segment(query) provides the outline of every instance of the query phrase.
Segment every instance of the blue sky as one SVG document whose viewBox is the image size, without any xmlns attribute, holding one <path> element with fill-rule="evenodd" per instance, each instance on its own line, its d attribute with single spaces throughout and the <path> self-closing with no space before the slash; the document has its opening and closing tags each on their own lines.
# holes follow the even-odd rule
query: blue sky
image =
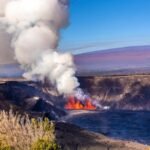
<svg viewBox="0 0 150 150">
<path fill-rule="evenodd" d="M 74 53 L 80 53 L 84 52 L 110 48 L 117 47 L 129 46 L 140 45 L 146 45 L 150 44 L 150 0 L 70 0 L 70 24 L 68 28 L 64 29 L 61 33 L 61 39 L 59 49 L 63 51 L 70 51 Z"/>
</svg>

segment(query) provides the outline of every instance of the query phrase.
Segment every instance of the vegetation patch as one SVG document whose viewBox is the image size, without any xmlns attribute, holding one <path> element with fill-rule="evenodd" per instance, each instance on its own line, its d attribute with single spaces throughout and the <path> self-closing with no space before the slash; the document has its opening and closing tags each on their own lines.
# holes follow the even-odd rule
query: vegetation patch
<svg viewBox="0 0 150 150">
<path fill-rule="evenodd" d="M 30 119 L 27 115 L 21 116 L 23 115 L 15 114 L 11 111 L 7 112 L 3 111 L 0 111 L 0 150 L 60 150 L 60 148 L 58 144 L 56 143 L 55 134 L 55 128 L 54 124 L 47 119 L 43 120 Z"/>
</svg>

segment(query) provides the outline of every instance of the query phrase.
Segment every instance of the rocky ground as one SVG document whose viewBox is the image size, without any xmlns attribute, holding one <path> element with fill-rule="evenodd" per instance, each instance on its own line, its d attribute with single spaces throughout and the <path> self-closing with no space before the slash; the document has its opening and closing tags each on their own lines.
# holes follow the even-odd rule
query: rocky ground
<svg viewBox="0 0 150 150">
<path fill-rule="evenodd" d="M 63 108 L 64 100 L 62 96 L 58 96 L 53 90 L 43 86 L 39 83 L 32 82 L 20 79 L 16 80 L 11 79 L 7 80 L 1 79 L 0 82 L 0 110 L 7 110 L 11 109 L 15 111 L 19 111 L 21 113 L 27 113 L 33 117 L 47 117 L 50 119 L 56 120 L 56 135 L 58 143 L 61 145 L 63 150 L 148 150 L 148 147 L 144 145 L 132 142 L 115 140 L 106 137 L 102 135 L 87 131 L 76 126 L 69 124 L 61 122 L 57 122 L 59 118 L 66 115 L 66 113 Z M 107 86 L 103 85 L 106 89 L 112 87 L 110 86 L 114 87 L 112 91 L 113 95 L 117 95 L 122 92 L 124 88 L 129 87 L 135 82 L 138 81 L 131 79 L 127 81 L 129 81 L 129 85 L 124 84 L 125 86 L 123 88 L 123 83 L 126 83 L 127 78 L 123 79 L 109 78 L 87 78 L 84 80 L 80 78 L 82 84 L 85 90 L 89 90 L 88 93 L 93 91 L 89 91 L 93 88 L 97 88 L 97 93 L 99 88 L 94 85 L 98 85 L 95 81 L 107 83 Z M 145 88 L 147 87 L 149 76 L 142 81 L 138 84 L 138 89 Z M 89 82 L 91 82 L 89 87 L 85 85 Z M 115 89 L 116 84 L 119 88 Z M 149 96 L 148 95 L 147 91 L 145 96 Z M 117 99 L 118 102 L 122 100 Z M 123 89 L 119 89 L 121 86 Z M 110 97 L 108 99 L 110 102 Z"/>
<path fill-rule="evenodd" d="M 81 84 L 81 88 L 92 96 L 93 99 L 97 99 L 101 105 L 105 105 L 110 106 L 111 109 L 115 109 L 138 110 L 150 110 L 150 75 L 126 75 L 124 76 L 99 76 L 79 77 L 79 80 Z"/>
<path fill-rule="evenodd" d="M 54 94 L 48 92 L 48 89 L 44 88 L 38 83 L 28 81 L 19 79 L 15 81 L 16 80 L 8 80 L 4 79 L 6 80 L 1 80 L 0 85 L 0 109 L 8 111 L 10 109 L 12 109 L 14 111 L 18 111 L 21 113 L 27 113 L 33 117 L 43 117 L 45 116 L 49 118 L 49 119 L 56 120 L 60 117 L 66 114 L 63 108 L 57 107 L 58 106 L 54 104 L 57 102 L 64 98 L 63 97 L 57 96 Z M 45 91 L 46 89 L 47 91 L 47 92 Z"/>
<path fill-rule="evenodd" d="M 56 125 L 56 136 L 59 144 L 61 145 L 62 149 L 63 150 L 148 150 L 149 147 L 148 146 L 133 142 L 117 140 L 115 140 L 105 137 L 104 135 L 91 132 L 85 130 L 78 127 L 74 125 L 68 124 L 61 122 L 57 122 Z"/>
</svg>

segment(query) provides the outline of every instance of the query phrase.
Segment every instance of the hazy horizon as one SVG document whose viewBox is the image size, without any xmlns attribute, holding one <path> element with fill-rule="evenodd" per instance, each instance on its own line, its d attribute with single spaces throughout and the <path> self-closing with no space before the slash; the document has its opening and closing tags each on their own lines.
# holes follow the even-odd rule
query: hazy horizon
<svg viewBox="0 0 150 150">
<path fill-rule="evenodd" d="M 122 74 L 129 71 L 131 72 L 135 72 L 136 70 L 141 73 L 143 70 L 143 73 L 148 71 L 149 69 L 150 71 L 150 46 L 131 46 L 133 47 L 128 47 L 116 48 L 108 49 L 103 51 L 99 50 L 76 55 L 74 55 L 75 63 L 75 64 L 77 68 L 77 73 L 82 72 L 86 73 L 90 73 L 92 74 L 96 72 L 99 73 L 114 73 L 118 74 L 120 71 Z M 0 76 L 21 76 L 23 72 L 20 68 L 18 63 L 16 62 L 12 62 L 14 63 L 1 64 L 0 67 L 0 72 L 1 72 Z"/>
</svg>

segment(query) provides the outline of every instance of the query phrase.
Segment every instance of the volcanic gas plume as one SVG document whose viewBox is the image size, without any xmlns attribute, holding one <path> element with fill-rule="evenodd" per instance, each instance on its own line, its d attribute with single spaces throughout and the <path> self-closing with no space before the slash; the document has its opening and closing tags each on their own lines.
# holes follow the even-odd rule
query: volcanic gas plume
<svg viewBox="0 0 150 150">
<path fill-rule="evenodd" d="M 68 0 L 0 0 L 0 19 L 1 27 L 7 31 L 11 35 L 12 39 L 11 45 L 15 52 L 15 57 L 25 71 L 26 72 L 22 75 L 28 79 L 41 80 L 41 81 L 47 78 L 52 84 L 56 86 L 60 94 L 68 94 L 72 93 L 77 88 L 79 84 L 75 76 L 75 68 L 71 54 L 67 53 L 62 54 L 57 52 L 56 49 L 58 45 L 59 39 L 59 30 L 67 26 L 68 22 L 68 6 L 69 8 Z"/>
</svg>

